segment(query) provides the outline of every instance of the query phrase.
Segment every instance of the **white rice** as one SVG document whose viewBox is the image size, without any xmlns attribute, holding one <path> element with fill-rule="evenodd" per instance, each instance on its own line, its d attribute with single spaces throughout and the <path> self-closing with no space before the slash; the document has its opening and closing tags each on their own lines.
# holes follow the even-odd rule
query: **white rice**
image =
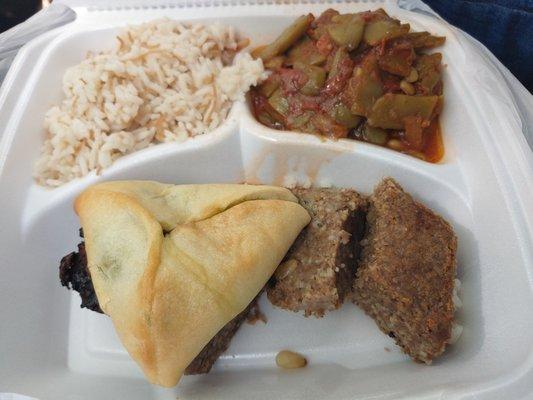
<svg viewBox="0 0 533 400">
<path fill-rule="evenodd" d="M 81 63 L 67 70 L 63 79 L 64 101 L 58 106 L 52 107 L 46 114 L 44 123 L 47 133 L 40 158 L 35 165 L 34 176 L 38 184 L 55 187 L 94 171 L 98 173 L 122 156 L 157 143 L 168 142 L 180 142 L 190 137 L 203 134 L 217 128 L 226 117 L 233 101 L 242 99 L 246 91 L 266 77 L 261 60 L 253 60 L 248 53 L 238 53 L 230 66 L 224 65 L 223 58 L 239 49 L 239 38 L 232 28 L 216 24 L 204 26 L 199 24 L 185 25 L 166 18 L 141 25 L 129 27 L 119 34 L 117 49 L 88 57 Z"/>
</svg>

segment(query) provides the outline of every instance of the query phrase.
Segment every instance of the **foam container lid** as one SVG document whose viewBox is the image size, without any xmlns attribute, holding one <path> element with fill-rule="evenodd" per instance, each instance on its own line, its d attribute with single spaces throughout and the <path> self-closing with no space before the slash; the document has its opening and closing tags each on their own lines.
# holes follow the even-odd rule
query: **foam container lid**
<svg viewBox="0 0 533 400">
<path fill-rule="evenodd" d="M 107 8 L 103 1 L 90 8 L 73 1 L 78 17 L 73 23 L 44 34 L 26 45 L 16 58 L 0 92 L 0 272 L 0 392 L 15 392 L 43 399 L 237 399 L 400 399 L 474 399 L 529 398 L 533 387 L 533 290 L 533 172 L 531 154 L 521 133 L 520 119 L 501 79 L 476 52 L 457 37 L 454 30 L 438 19 L 400 9 L 393 1 L 286 3 L 219 1 L 198 3 L 188 2 L 160 5 L 135 2 L 123 7 Z M 293 183 L 354 188 L 366 194 L 385 176 L 392 176 L 412 195 L 448 220 L 458 235 L 458 276 L 462 283 L 460 294 L 463 304 L 456 317 L 465 330 L 458 342 L 430 367 L 414 363 L 360 310 L 350 303 L 318 320 L 273 308 L 264 297 L 260 303 L 269 323 L 243 326 L 210 374 L 184 378 L 176 388 L 165 389 L 150 385 L 119 342 L 108 317 L 79 308 L 79 296 L 62 288 L 58 280 L 58 261 L 76 248 L 78 221 L 72 209 L 72 201 L 87 185 L 113 179 L 150 179 L 172 183 L 246 182 L 283 185 Z M 448 37 L 443 48 L 445 104 L 441 119 L 446 155 L 440 163 L 432 164 L 370 144 L 346 140 L 324 141 L 311 135 L 274 131 L 255 122 L 246 103 L 235 103 L 226 121 L 213 132 L 181 143 L 158 145 L 121 158 L 99 176 L 91 175 L 50 191 L 34 184 L 31 171 L 42 145 L 44 112 L 62 99 L 61 81 L 66 68 L 81 61 L 88 52 L 112 48 L 118 27 L 164 16 L 184 21 L 219 22 L 235 26 L 256 44 L 268 42 L 297 16 L 310 11 L 316 15 L 330 6 L 344 13 L 383 7 L 389 14 L 411 24 L 413 30 L 425 30 Z M 305 354 L 310 364 L 305 369 L 286 372 L 275 367 L 274 355 L 285 347 Z"/>
</svg>

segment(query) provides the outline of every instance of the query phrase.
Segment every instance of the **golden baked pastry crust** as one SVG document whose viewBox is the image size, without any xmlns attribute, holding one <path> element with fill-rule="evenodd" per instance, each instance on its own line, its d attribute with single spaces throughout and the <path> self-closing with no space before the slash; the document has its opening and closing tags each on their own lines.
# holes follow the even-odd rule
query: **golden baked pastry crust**
<svg viewBox="0 0 533 400">
<path fill-rule="evenodd" d="M 76 199 L 75 206 L 84 232 L 89 270 L 101 308 L 112 318 L 117 334 L 132 357 L 139 364 L 150 381 L 165 386 L 175 386 L 187 366 L 217 332 L 229 321 L 246 308 L 268 280 L 303 227 L 309 223 L 310 217 L 287 189 L 264 186 L 240 185 L 171 185 L 141 181 L 106 182 L 89 188 Z"/>
</svg>

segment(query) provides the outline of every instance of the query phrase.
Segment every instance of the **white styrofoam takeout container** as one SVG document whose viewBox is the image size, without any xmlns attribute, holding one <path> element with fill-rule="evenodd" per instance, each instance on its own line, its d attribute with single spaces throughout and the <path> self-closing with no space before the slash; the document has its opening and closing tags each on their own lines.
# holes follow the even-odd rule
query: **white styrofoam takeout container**
<svg viewBox="0 0 533 400">
<path fill-rule="evenodd" d="M 127 9 L 77 9 L 78 19 L 72 24 L 49 33 L 27 45 L 18 56 L 0 94 L 0 129 L 4 131 L 0 151 L 0 366 L 0 392 L 17 392 L 43 399 L 208 399 L 397 399 L 475 399 L 527 398 L 533 387 L 533 330 L 532 257 L 533 207 L 531 156 L 516 136 L 516 118 L 512 106 L 498 97 L 498 83 L 480 64 L 472 66 L 470 56 L 447 26 L 429 17 L 401 10 L 392 2 L 367 2 L 288 4 L 255 4 L 230 1 L 201 6 L 190 4 L 177 7 L 134 7 Z M 263 298 L 261 304 L 269 323 L 243 326 L 233 340 L 230 348 L 207 376 L 185 377 L 174 390 L 149 386 L 118 340 L 107 317 L 79 308 L 79 296 L 59 286 L 58 263 L 62 256 L 76 248 L 78 223 L 72 208 L 72 199 L 91 183 L 113 179 L 151 179 L 173 183 L 240 182 L 279 184 L 294 183 L 349 187 L 368 193 L 384 176 L 392 176 L 416 197 L 449 220 L 459 237 L 459 274 L 463 307 L 456 316 L 465 329 L 461 339 L 430 367 L 413 363 L 356 306 L 349 304 L 319 320 L 275 309 Z M 344 13 L 382 7 L 390 14 L 410 23 L 415 30 L 427 30 L 448 37 L 441 50 L 444 56 L 445 107 L 441 119 L 447 156 L 437 165 L 372 145 L 348 140 L 324 141 L 309 135 L 274 131 L 256 123 L 246 104 L 236 103 L 226 122 L 215 131 L 180 144 L 159 145 L 122 158 L 99 176 L 90 176 L 49 191 L 35 185 L 31 176 L 43 136 L 44 111 L 61 100 L 61 79 L 66 68 L 82 60 L 88 51 L 112 48 L 117 27 L 165 16 L 177 19 L 233 24 L 256 44 L 268 42 L 297 15 L 308 12 L 319 13 L 330 6 Z M 296 371 L 281 371 L 275 367 L 274 355 L 285 347 L 307 355 L 309 367 Z"/>
</svg>

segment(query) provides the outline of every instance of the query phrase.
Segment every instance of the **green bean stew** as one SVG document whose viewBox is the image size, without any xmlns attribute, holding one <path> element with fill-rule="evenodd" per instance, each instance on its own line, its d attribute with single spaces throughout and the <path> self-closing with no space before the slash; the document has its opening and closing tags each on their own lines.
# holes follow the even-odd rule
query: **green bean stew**
<svg viewBox="0 0 533 400">
<path fill-rule="evenodd" d="M 258 121 L 271 128 L 309 133 L 335 138 L 349 138 L 372 143 L 415 156 L 430 162 L 439 162 L 444 152 L 438 121 L 443 102 L 441 71 L 441 53 L 426 54 L 426 50 L 442 45 L 446 39 L 426 32 L 410 32 L 410 26 L 390 17 L 382 9 L 352 14 L 341 14 L 329 8 L 317 18 L 310 14 L 299 17 L 271 44 L 255 49 L 251 54 L 262 59 L 266 68 L 272 72 L 267 80 L 251 91 L 251 102 L 254 114 Z"/>
</svg>

